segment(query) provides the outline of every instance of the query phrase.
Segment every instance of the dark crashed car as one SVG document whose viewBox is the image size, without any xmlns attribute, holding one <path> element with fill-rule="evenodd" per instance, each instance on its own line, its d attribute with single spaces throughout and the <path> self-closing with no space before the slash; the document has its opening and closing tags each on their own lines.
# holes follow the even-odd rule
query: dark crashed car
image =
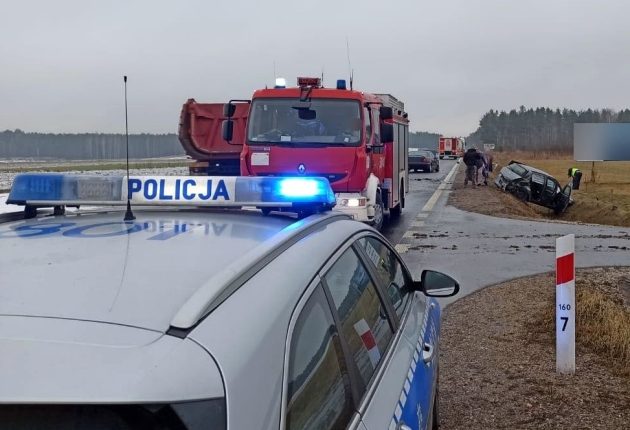
<svg viewBox="0 0 630 430">
<path fill-rule="evenodd" d="M 503 167 L 495 180 L 495 184 L 501 189 L 512 194 L 519 199 L 523 201 L 532 203 L 552 209 L 557 215 L 565 212 L 570 203 L 572 189 L 569 183 L 563 188 L 554 177 L 543 171 L 516 161 L 511 161 L 506 167 Z"/>
</svg>

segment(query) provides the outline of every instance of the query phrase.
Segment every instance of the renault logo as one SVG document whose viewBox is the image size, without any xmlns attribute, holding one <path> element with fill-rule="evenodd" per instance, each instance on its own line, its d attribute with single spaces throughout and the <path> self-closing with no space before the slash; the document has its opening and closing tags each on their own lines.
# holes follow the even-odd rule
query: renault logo
<svg viewBox="0 0 630 430">
<path fill-rule="evenodd" d="M 304 164 L 299 164 L 297 168 L 299 174 L 304 174 L 306 170 L 306 168 Z"/>
</svg>

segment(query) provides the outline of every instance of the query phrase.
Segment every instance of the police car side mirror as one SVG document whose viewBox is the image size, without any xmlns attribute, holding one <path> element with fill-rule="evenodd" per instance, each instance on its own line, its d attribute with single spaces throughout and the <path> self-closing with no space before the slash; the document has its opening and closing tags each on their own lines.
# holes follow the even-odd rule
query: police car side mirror
<svg viewBox="0 0 630 430">
<path fill-rule="evenodd" d="M 445 274 L 437 271 L 429 270 L 423 270 L 420 283 L 414 282 L 415 289 L 422 291 L 425 295 L 433 297 L 450 297 L 457 294 L 459 290 L 459 284 L 456 280 Z"/>
<path fill-rule="evenodd" d="M 223 120 L 222 125 L 222 135 L 223 139 L 230 143 L 233 137 L 233 121 L 230 119 L 226 119 L 228 120 Z"/>
</svg>

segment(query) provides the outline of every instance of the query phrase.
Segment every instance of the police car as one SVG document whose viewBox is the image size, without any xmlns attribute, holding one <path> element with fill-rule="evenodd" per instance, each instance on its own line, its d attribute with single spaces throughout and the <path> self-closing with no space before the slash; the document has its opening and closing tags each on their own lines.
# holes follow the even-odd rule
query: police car
<svg viewBox="0 0 630 430">
<path fill-rule="evenodd" d="M 451 296 L 459 290 L 457 282 L 442 273 L 426 270 L 417 282 L 389 243 L 374 229 L 331 210 L 335 197 L 325 178 L 109 177 L 24 173 L 16 178 L 7 202 L 24 206 L 24 210 L 0 222 L 0 428 L 75 429 L 419 429 L 438 427 L 438 350 L 441 310 L 433 296 Z M 266 216 L 248 206 L 312 215 L 300 218 L 288 215 Z M 133 216 L 120 209 L 129 200 Z"/>
</svg>

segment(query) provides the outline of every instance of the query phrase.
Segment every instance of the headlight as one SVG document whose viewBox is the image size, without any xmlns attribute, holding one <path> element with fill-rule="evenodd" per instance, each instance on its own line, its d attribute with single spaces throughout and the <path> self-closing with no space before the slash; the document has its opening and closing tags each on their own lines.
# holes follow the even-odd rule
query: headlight
<svg viewBox="0 0 630 430">
<path fill-rule="evenodd" d="M 352 199 L 348 199 L 347 204 L 348 207 L 354 207 L 365 206 L 366 202 L 366 199 L 362 198 L 361 199 L 353 198 Z"/>
<path fill-rule="evenodd" d="M 338 201 L 338 205 L 344 207 L 357 207 L 366 206 L 366 198 L 350 198 L 346 199 L 342 199 Z"/>
</svg>

